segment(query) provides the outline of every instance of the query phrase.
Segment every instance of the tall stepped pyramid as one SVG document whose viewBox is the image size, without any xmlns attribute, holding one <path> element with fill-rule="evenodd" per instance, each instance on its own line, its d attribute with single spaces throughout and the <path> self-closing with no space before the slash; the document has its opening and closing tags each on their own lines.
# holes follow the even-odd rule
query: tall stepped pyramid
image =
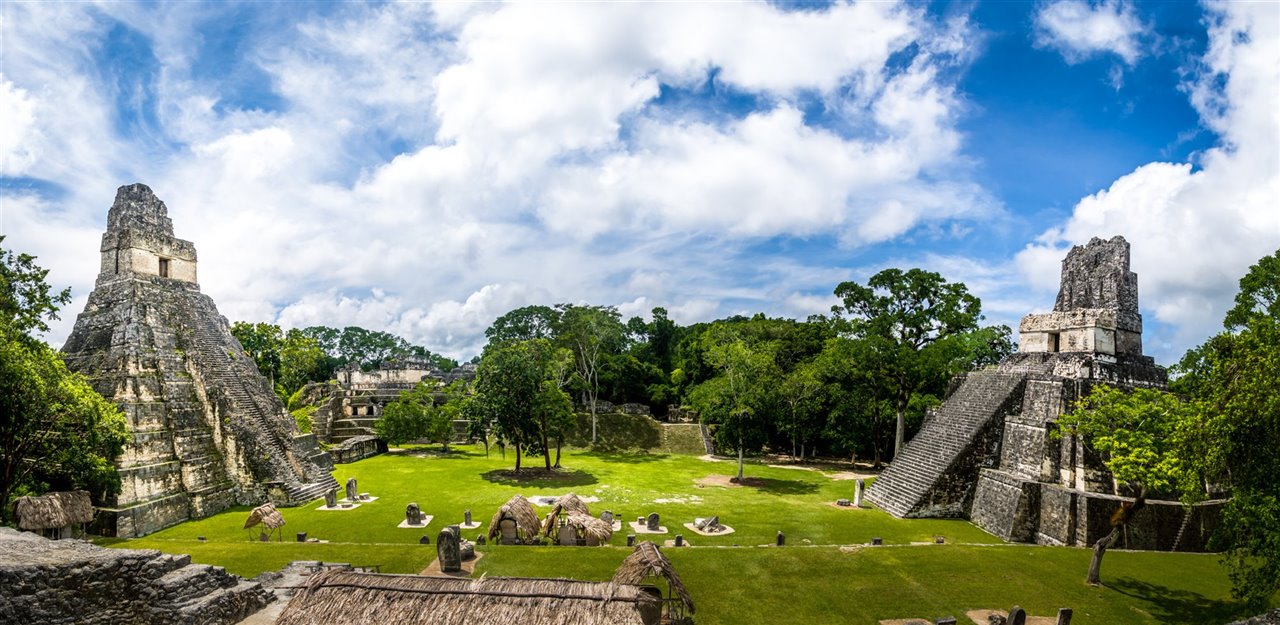
<svg viewBox="0 0 1280 625">
<path fill-rule="evenodd" d="M 209 297 L 200 292 L 196 279 L 196 255 L 193 243 L 176 238 L 165 205 L 143 184 L 121 186 L 108 213 L 108 226 L 102 240 L 100 272 L 96 284 L 63 349 L 69 367 L 87 376 L 97 391 L 123 408 L 128 420 L 129 438 L 117 464 L 123 487 L 113 501 L 106 502 L 94 526 L 105 534 L 126 537 L 141 536 L 188 519 L 204 517 L 238 504 L 257 504 L 269 499 L 284 505 L 312 500 L 337 487 L 328 455 L 320 449 L 312 435 L 302 433 L 237 340 Z"/>
<path fill-rule="evenodd" d="M 1019 350 L 995 367 L 962 375 L 946 400 L 867 491 L 866 499 L 897 517 L 961 517 L 1006 540 L 1061 545 L 1089 545 L 1110 531 L 1110 514 L 1133 493 L 1113 479 L 1102 459 L 1077 437 L 1053 438 L 1057 418 L 1097 383 L 1126 389 L 1167 386 L 1167 372 L 1142 353 L 1137 277 L 1129 268 L 1129 245 L 1121 236 L 1073 247 L 1063 261 L 1060 290 L 1052 313 L 1026 315 L 1019 326 Z M 1218 519 L 1221 501 L 1185 508 L 1177 501 L 1152 499 L 1125 534 L 1125 548 L 1200 551 Z"/>
</svg>

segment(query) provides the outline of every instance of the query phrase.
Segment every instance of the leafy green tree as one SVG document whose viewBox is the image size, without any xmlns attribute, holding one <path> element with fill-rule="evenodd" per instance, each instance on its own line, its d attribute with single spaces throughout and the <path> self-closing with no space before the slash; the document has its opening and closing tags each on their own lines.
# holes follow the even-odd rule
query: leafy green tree
<svg viewBox="0 0 1280 625">
<path fill-rule="evenodd" d="M 309 382 L 327 380 L 330 374 L 324 370 L 325 353 L 316 340 L 307 336 L 301 330 L 291 329 L 284 334 L 279 350 L 280 367 L 279 372 L 279 382 L 290 397 Z"/>
<path fill-rule="evenodd" d="M 1101 454 L 1117 483 L 1137 490 L 1137 499 L 1112 517 L 1113 530 L 1095 543 L 1087 579 L 1090 585 L 1100 585 L 1100 566 L 1106 550 L 1118 540 L 1123 528 L 1142 507 L 1148 492 L 1167 491 L 1186 480 L 1182 477 L 1188 469 L 1187 460 L 1180 455 L 1179 441 L 1193 419 L 1195 409 L 1172 393 L 1142 387 L 1129 392 L 1099 384 L 1077 403 L 1070 412 L 1060 417 L 1055 436 L 1070 434 L 1081 438 L 1085 444 Z"/>
<path fill-rule="evenodd" d="M 758 451 L 767 439 L 767 417 L 774 398 L 773 384 L 780 376 L 772 353 L 767 346 L 749 347 L 731 327 L 721 326 L 703 334 L 706 357 L 720 375 L 699 385 L 691 392 L 690 399 L 706 422 L 717 424 L 716 437 L 719 444 L 736 451 L 738 457 L 737 480 L 742 481 L 744 451 Z"/>
<path fill-rule="evenodd" d="M 822 432 L 825 416 L 822 411 L 821 395 L 825 389 L 818 365 L 811 361 L 797 367 L 784 377 L 779 390 L 782 402 L 787 412 L 788 420 L 784 427 L 790 436 L 792 445 L 792 456 L 796 458 L 797 442 L 799 447 L 799 458 L 803 460 L 805 456 L 805 446 L 812 439 Z"/>
<path fill-rule="evenodd" d="M 1224 320 L 1224 326 L 1230 330 L 1238 330 L 1248 326 L 1250 321 L 1262 318 L 1280 319 L 1280 249 L 1273 254 L 1260 259 L 1239 282 L 1240 289 L 1235 298 L 1235 305 L 1227 314 Z"/>
<path fill-rule="evenodd" d="M 444 452 L 448 453 L 448 445 L 452 435 L 452 418 L 455 412 L 436 405 L 435 400 L 437 389 L 435 383 L 424 381 L 418 383 L 413 389 L 404 393 L 384 407 L 383 415 L 374 425 L 376 433 L 390 444 L 398 445 L 416 440 L 423 439 L 442 444 Z"/>
<path fill-rule="evenodd" d="M 543 355 L 550 350 L 546 340 L 533 340 L 489 345 L 479 364 L 475 384 L 474 409 L 478 418 L 492 425 L 492 430 L 501 445 L 512 444 L 516 451 L 515 471 L 521 470 L 523 449 L 545 434 L 545 430 L 540 431 L 533 416 L 548 375 Z M 543 445 L 547 468 L 551 468 L 544 438 Z"/>
<path fill-rule="evenodd" d="M 42 493 L 51 490 L 87 489 L 98 504 L 119 490 L 119 478 L 114 465 L 126 438 L 126 420 L 119 408 L 94 391 L 83 377 L 67 370 L 60 355 L 30 333 L 48 331 L 48 320 L 57 319 L 58 308 L 70 300 L 68 289 L 54 294 L 45 280 L 48 272 L 35 264 L 35 257 L 0 249 L 0 522 L 8 521 L 13 496 Z"/>
<path fill-rule="evenodd" d="M 555 308 L 560 314 L 559 338 L 574 354 L 577 373 L 591 418 L 592 428 L 592 445 L 597 442 L 597 402 L 600 386 L 600 367 L 607 353 L 621 351 L 626 333 L 616 308 L 603 306 L 584 306 L 561 304 Z"/>
<path fill-rule="evenodd" d="M 557 335 L 557 329 L 561 321 L 561 312 L 553 307 L 539 305 L 531 305 L 512 310 L 497 318 L 484 333 L 490 343 L 504 343 L 540 339 L 554 340 Z"/>
<path fill-rule="evenodd" d="M 232 325 L 231 332 L 241 344 L 247 354 L 255 363 L 259 371 L 275 385 L 280 376 L 281 362 L 281 349 L 283 345 L 283 333 L 280 327 L 273 324 L 237 321 Z"/>
<path fill-rule="evenodd" d="M 1280 286 L 1280 253 L 1260 259 L 1241 280 L 1235 307 L 1227 314 L 1223 325 L 1229 330 L 1190 350 L 1175 369 L 1174 389 L 1191 397 L 1197 405 L 1195 420 L 1183 440 L 1184 456 L 1191 468 L 1189 478 L 1232 493 L 1210 546 L 1223 551 L 1235 596 L 1261 606 L 1280 588 L 1280 470 L 1280 408 L 1280 315 L 1275 296 Z"/>
<path fill-rule="evenodd" d="M 956 345 L 947 338 L 975 330 L 980 319 L 980 300 L 970 294 L 963 283 L 949 283 L 938 274 L 918 269 L 907 270 L 886 269 L 873 276 L 865 286 L 852 282 L 843 282 L 834 289 L 842 303 L 831 308 L 841 326 L 855 338 L 875 339 L 874 347 L 884 355 L 879 358 L 881 383 L 894 390 L 897 418 L 894 449 L 895 457 L 900 451 L 906 434 L 906 415 L 913 395 L 949 372 L 938 370 L 943 363 L 954 363 L 954 358 L 944 358 L 936 352 L 946 349 L 949 353 Z"/>
</svg>

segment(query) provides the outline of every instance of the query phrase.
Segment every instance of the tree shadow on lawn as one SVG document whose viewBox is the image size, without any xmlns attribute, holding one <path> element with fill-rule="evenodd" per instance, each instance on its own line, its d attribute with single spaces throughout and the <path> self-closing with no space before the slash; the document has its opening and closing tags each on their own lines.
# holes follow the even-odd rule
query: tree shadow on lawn
<svg viewBox="0 0 1280 625">
<path fill-rule="evenodd" d="M 1239 602 L 1211 599 L 1200 594 L 1184 590 L 1176 590 L 1165 586 L 1123 577 L 1119 577 L 1109 581 L 1104 578 L 1103 583 L 1104 587 L 1148 603 L 1151 615 L 1160 623 L 1223 623 L 1250 616 L 1252 612 L 1247 605 Z"/>
<path fill-rule="evenodd" d="M 653 454 L 641 451 L 640 452 L 597 450 L 577 453 L 577 455 L 612 463 L 635 464 L 650 463 L 666 459 L 668 454 Z"/>
<path fill-rule="evenodd" d="M 729 476 L 719 475 L 714 475 L 695 481 L 700 487 L 725 487 L 730 488 L 746 486 L 764 492 L 777 495 L 791 495 L 812 494 L 819 490 L 818 484 L 806 481 L 746 476 L 739 482 Z"/>
<path fill-rule="evenodd" d="M 480 474 L 483 479 L 492 483 L 513 486 L 559 487 L 572 486 L 582 486 L 594 484 L 598 482 L 597 478 L 592 474 L 585 471 L 574 469 L 553 469 L 549 471 L 541 467 L 535 468 L 522 468 L 519 472 L 509 469 L 497 469 Z"/>
</svg>

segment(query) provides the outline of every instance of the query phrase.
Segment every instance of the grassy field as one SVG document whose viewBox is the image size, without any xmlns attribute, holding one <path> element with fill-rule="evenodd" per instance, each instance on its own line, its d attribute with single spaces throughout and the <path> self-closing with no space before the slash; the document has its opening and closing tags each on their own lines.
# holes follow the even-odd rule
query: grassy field
<svg viewBox="0 0 1280 625">
<path fill-rule="evenodd" d="M 1222 623 L 1252 611 L 1230 600 L 1228 578 L 1213 555 L 1111 552 L 1103 568 L 1105 588 L 1090 588 L 1082 583 L 1089 555 L 1086 550 L 1009 545 L 963 521 L 899 520 L 875 509 L 839 509 L 830 504 L 839 497 L 852 498 L 853 483 L 818 471 L 750 465 L 751 485 L 730 487 L 705 484 L 733 473 L 734 464 L 678 455 L 567 452 L 561 477 L 517 480 L 510 475 L 512 460 L 464 446 L 447 455 L 425 450 L 400 451 L 337 467 L 339 483 L 354 475 L 361 490 L 380 498 L 350 511 L 319 511 L 322 500 L 284 510 L 286 542 L 261 543 L 242 528 L 247 507 L 174 527 L 141 539 L 111 542 L 112 546 L 190 553 L 195 561 L 220 565 L 249 577 L 299 559 L 379 565 L 384 572 L 418 573 L 434 559 L 435 547 L 417 544 L 424 532 L 433 539 L 443 525 L 461 522 L 465 508 L 485 526 L 496 508 L 513 494 L 556 495 L 572 492 L 601 500 L 590 505 L 594 513 L 609 509 L 626 521 L 656 511 L 672 533 L 683 533 L 696 547 L 668 552 L 697 602 L 699 625 L 761 621 L 823 623 L 872 623 L 883 618 L 962 616 L 965 610 L 1023 605 L 1033 614 L 1053 614 L 1058 607 L 1074 607 L 1077 623 Z M 609 548 L 485 547 L 476 573 L 606 579 L 627 554 L 625 530 L 615 535 Z M 737 531 L 725 537 L 700 537 L 680 527 L 684 522 L 714 514 Z M 426 531 L 396 528 L 411 500 L 434 518 Z M 329 543 L 291 543 L 300 530 Z M 787 535 L 787 547 L 769 547 L 779 529 Z M 884 539 L 885 547 L 860 547 L 874 536 Z M 935 536 L 945 537 L 946 545 L 930 544 Z M 471 539 L 487 528 L 464 532 Z"/>
</svg>

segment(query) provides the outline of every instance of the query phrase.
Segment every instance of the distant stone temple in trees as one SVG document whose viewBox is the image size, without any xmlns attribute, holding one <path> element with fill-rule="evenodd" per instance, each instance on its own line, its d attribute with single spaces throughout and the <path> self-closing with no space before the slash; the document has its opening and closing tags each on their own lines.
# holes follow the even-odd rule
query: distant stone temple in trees
<svg viewBox="0 0 1280 625">
<path fill-rule="evenodd" d="M 176 238 L 166 207 L 145 184 L 121 186 L 109 211 L 107 229 L 102 239 L 100 273 L 88 301 L 63 349 L 69 368 L 86 375 L 97 391 L 123 408 L 128 420 L 129 437 L 117 464 L 122 484 L 121 491 L 99 514 L 98 528 L 111 536 L 138 537 L 191 518 L 205 517 L 234 505 L 253 505 L 269 500 L 285 504 L 309 501 L 338 486 L 330 474 L 334 465 L 310 434 L 300 434 L 295 423 L 218 312 L 212 299 L 198 290 L 196 252 L 193 243 Z"/>
<path fill-rule="evenodd" d="M 1116 482 L 1100 457 L 1075 436 L 1052 437 L 1057 418 L 1099 383 L 1126 389 L 1167 386 L 1167 372 L 1142 353 L 1142 321 L 1138 306 L 1137 275 L 1130 270 L 1129 244 L 1119 235 L 1109 240 L 1093 239 L 1086 245 L 1074 247 L 1063 261 L 1060 289 L 1053 312 L 1024 316 L 1019 328 L 1019 351 L 993 368 L 970 372 L 953 380 L 948 397 L 867 492 L 867 499 L 897 517 L 967 517 L 978 526 L 1006 540 L 1056 545 L 1088 546 L 1111 531 L 1110 517 L 1130 492 Z M 1186 508 L 1176 501 L 1148 501 L 1146 508 L 1128 527 L 1123 548 L 1200 551 L 1217 520 L 1220 501 Z"/>
</svg>

